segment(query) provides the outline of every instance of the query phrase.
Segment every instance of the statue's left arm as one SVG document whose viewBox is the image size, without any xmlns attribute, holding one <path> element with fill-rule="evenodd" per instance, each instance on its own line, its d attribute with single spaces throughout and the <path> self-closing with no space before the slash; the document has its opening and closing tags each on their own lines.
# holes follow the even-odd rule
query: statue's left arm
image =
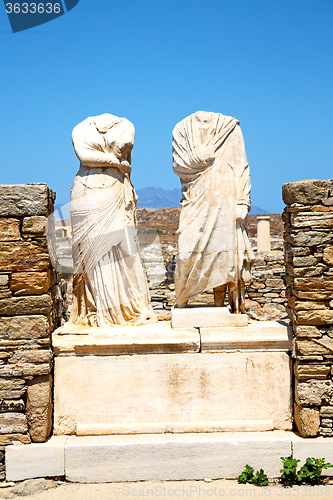
<svg viewBox="0 0 333 500">
<path fill-rule="evenodd" d="M 244 220 L 251 207 L 250 191 L 251 189 L 250 173 L 246 155 L 243 135 L 240 127 L 238 124 L 232 134 L 231 163 L 234 171 L 237 195 L 237 213 L 236 217 L 239 222 L 244 222 Z"/>
</svg>

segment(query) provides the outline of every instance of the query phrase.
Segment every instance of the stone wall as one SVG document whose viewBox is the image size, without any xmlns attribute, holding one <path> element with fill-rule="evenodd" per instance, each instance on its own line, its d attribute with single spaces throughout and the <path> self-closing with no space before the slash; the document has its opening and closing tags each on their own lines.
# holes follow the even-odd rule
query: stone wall
<svg viewBox="0 0 333 500">
<path fill-rule="evenodd" d="M 51 263 L 47 240 L 46 229 L 47 218 L 52 213 L 55 195 L 46 184 L 28 184 L 26 185 L 0 185 L 0 448 L 15 441 L 24 443 L 45 441 L 51 431 L 52 395 L 52 357 L 50 333 L 62 322 L 64 311 L 63 299 L 66 284 L 60 280 L 60 275 Z M 53 228 L 49 227 L 52 235 Z"/>
<path fill-rule="evenodd" d="M 295 337 L 294 361 L 295 387 L 295 421 L 301 436 L 333 436 L 332 426 L 333 418 L 333 382 L 332 378 L 333 346 L 333 181 L 308 180 L 285 184 L 283 188 L 283 197 L 286 207 L 284 212 L 287 297 L 288 301 L 288 311 Z"/>
<path fill-rule="evenodd" d="M 280 251 L 273 251 L 266 254 L 257 254 L 251 271 L 251 281 L 246 287 L 246 310 L 248 315 L 255 320 L 272 320 L 274 321 L 286 319 L 288 316 L 286 311 L 285 280 L 284 282 L 285 272 L 284 254 Z"/>
<path fill-rule="evenodd" d="M 269 320 L 276 321 L 288 318 L 286 310 L 285 282 L 284 281 L 285 271 L 284 254 L 280 251 L 273 251 L 266 255 L 260 254 L 256 254 L 256 258 L 252 268 L 251 277 L 251 281 L 246 287 L 246 311 L 250 318 L 256 320 Z M 166 263 L 166 278 L 158 287 L 154 289 L 150 286 L 150 292 L 153 308 L 158 315 L 159 319 L 170 319 L 172 306 L 175 304 L 175 295 L 174 274 L 176 262 L 173 254 Z M 214 301 L 212 289 L 191 301 L 191 303 L 213 305 Z"/>
</svg>

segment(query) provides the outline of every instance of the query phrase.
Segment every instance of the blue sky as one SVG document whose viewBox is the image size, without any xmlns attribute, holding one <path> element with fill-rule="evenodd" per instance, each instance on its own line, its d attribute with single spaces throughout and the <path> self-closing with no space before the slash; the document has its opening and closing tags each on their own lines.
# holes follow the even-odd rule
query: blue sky
<svg viewBox="0 0 333 500">
<path fill-rule="evenodd" d="M 168 0 L 150 1 L 80 0 L 78 5 L 67 14 L 44 25 L 16 34 L 11 33 L 4 5 L 0 4 L 0 48 L 1 52 L 0 101 L 1 106 L 0 143 L 1 183 L 46 182 L 57 194 L 57 203 L 68 203 L 71 185 L 78 168 L 78 161 L 71 145 L 71 132 L 74 126 L 87 117 L 107 112 L 128 118 L 136 127 L 136 138 L 132 158 L 132 180 L 136 189 L 153 185 L 169 189 L 179 187 L 179 178 L 172 172 L 171 151 L 171 134 L 176 123 L 199 109 L 235 116 L 241 123 L 251 172 L 253 204 L 275 213 L 283 211 L 281 189 L 282 183 L 311 178 L 327 179 L 333 177 L 333 0 Z"/>
</svg>

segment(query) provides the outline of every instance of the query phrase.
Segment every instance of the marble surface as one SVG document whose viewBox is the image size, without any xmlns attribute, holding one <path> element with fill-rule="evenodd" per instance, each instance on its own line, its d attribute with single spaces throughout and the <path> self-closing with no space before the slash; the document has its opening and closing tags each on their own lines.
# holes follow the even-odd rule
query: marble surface
<svg viewBox="0 0 333 500">
<path fill-rule="evenodd" d="M 173 308 L 171 314 L 171 324 L 173 328 L 194 328 L 209 327 L 245 327 L 248 323 L 248 316 L 245 314 L 231 314 L 227 307 L 209 307 L 192 306 L 185 308 Z"/>
<path fill-rule="evenodd" d="M 199 111 L 178 122 L 173 131 L 173 169 L 181 181 L 183 195 L 178 234 L 178 251 L 175 275 L 176 302 L 179 307 L 186 307 L 189 299 L 208 289 L 213 289 L 216 305 L 223 306 L 227 286 L 229 293 L 229 300 L 234 313 L 245 312 L 244 299 L 244 284 L 250 280 L 250 265 L 254 258 L 248 237 L 245 218 L 251 206 L 250 195 L 250 177 L 243 136 L 237 119 L 218 113 Z"/>
<path fill-rule="evenodd" d="M 286 352 L 249 352 L 245 350 L 238 352 L 190 352 L 162 354 L 124 355 L 109 355 L 105 345 L 97 355 L 93 349 L 55 358 L 54 427 L 54 434 L 78 434 L 82 435 L 181 432 L 216 432 L 221 431 L 291 429 L 292 423 L 291 400 L 291 367 L 290 358 Z"/>
<path fill-rule="evenodd" d="M 70 207 L 73 243 L 72 247 L 74 271 L 73 284 L 73 304 L 71 312 L 70 323 L 101 327 L 116 325 L 137 325 L 157 322 L 156 317 L 150 306 L 147 282 L 140 255 L 136 227 L 135 211 L 137 198 L 130 179 L 131 167 L 131 153 L 134 143 L 135 130 L 133 124 L 126 119 L 106 113 L 98 116 L 89 117 L 74 128 L 72 135 L 74 150 L 81 164 L 72 186 Z"/>
</svg>

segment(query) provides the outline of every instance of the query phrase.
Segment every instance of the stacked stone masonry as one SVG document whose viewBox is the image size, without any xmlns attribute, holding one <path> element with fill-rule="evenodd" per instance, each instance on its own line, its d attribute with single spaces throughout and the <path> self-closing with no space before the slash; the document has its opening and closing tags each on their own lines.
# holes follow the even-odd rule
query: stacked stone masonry
<svg viewBox="0 0 333 500">
<path fill-rule="evenodd" d="M 333 181 L 309 180 L 285 184 L 283 188 L 283 197 L 286 207 L 284 212 L 286 276 L 286 294 L 288 302 L 287 310 L 293 326 L 294 337 L 295 413 L 295 422 L 300 433 L 303 437 L 320 435 L 325 436 L 333 436 L 333 277 Z"/>
<path fill-rule="evenodd" d="M 246 287 L 246 297 L 250 300 L 246 300 L 246 311 L 250 318 L 256 320 L 271 320 L 275 321 L 287 319 L 286 306 L 285 283 L 284 279 L 285 273 L 284 254 L 279 251 L 273 251 L 266 254 L 257 254 L 251 272 L 251 281 Z"/>
<path fill-rule="evenodd" d="M 4 451 L 3 447 L 16 441 L 24 443 L 45 441 L 51 432 L 52 400 L 52 367 L 51 332 L 62 323 L 66 316 L 64 297 L 66 292 L 66 283 L 60 279 L 60 272 L 52 264 L 48 246 L 46 228 L 49 222 L 49 234 L 54 230 L 50 225 L 50 215 L 53 211 L 55 195 L 45 184 L 28 184 L 26 185 L 0 185 L 0 462 Z M 0 478 L 4 471 L 0 468 Z"/>
</svg>

